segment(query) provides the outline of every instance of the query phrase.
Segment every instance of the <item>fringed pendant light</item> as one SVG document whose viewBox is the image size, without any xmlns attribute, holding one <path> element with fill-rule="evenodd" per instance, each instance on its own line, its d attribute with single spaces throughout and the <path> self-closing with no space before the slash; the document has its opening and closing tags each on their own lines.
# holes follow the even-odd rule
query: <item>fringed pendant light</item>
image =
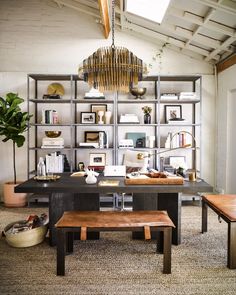
<svg viewBox="0 0 236 295">
<path fill-rule="evenodd" d="M 127 48 L 121 47 L 116 47 L 114 43 L 114 33 L 115 11 L 115 2 L 116 1 L 112 0 L 112 45 L 109 47 L 101 47 L 89 57 L 83 61 L 83 65 L 79 70 L 79 76 L 81 71 L 83 76 L 84 81 L 88 82 L 91 87 L 98 88 L 100 92 L 107 91 L 114 91 L 129 92 L 130 86 L 138 83 L 138 81 L 142 79 L 143 69 L 143 64 L 142 60 L 137 57 L 131 52 Z"/>
</svg>

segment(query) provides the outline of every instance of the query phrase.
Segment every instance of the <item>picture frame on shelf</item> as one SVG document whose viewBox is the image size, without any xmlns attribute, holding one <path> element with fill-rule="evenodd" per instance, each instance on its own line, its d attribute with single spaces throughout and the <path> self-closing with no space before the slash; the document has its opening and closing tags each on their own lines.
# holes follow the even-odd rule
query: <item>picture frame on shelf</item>
<svg viewBox="0 0 236 295">
<path fill-rule="evenodd" d="M 164 108 L 165 123 L 168 123 L 170 121 L 177 121 L 181 120 L 182 122 L 182 106 L 180 105 L 165 105 Z"/>
<path fill-rule="evenodd" d="M 91 112 L 95 112 L 96 114 L 96 123 L 100 122 L 99 121 L 98 111 L 99 113 L 99 111 L 103 111 L 104 113 L 103 118 L 105 118 L 104 115 L 105 117 L 105 113 L 107 110 L 107 104 L 91 104 Z"/>
<path fill-rule="evenodd" d="M 127 132 L 126 135 L 126 139 L 128 139 L 133 141 L 134 147 L 139 148 L 145 148 L 146 146 L 146 133 L 144 132 Z"/>
<path fill-rule="evenodd" d="M 85 131 L 84 136 L 84 142 L 89 143 L 98 143 L 99 141 L 99 131 Z"/>
<path fill-rule="evenodd" d="M 95 124 L 96 120 L 96 112 L 81 112 L 80 120 L 81 124 Z"/>
<path fill-rule="evenodd" d="M 89 165 L 92 166 L 105 166 L 106 164 L 106 153 L 90 153 L 89 156 Z"/>
</svg>

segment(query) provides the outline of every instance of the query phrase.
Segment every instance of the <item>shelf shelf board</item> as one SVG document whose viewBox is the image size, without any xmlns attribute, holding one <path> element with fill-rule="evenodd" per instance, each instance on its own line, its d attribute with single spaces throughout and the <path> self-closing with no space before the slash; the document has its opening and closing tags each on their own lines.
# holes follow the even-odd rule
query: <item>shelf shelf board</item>
<svg viewBox="0 0 236 295">
<path fill-rule="evenodd" d="M 38 151 L 38 150 L 53 151 L 58 150 L 56 151 L 61 150 L 70 150 L 73 149 L 69 147 L 59 148 L 58 147 L 52 148 L 48 148 L 34 147 L 29 147 L 29 150 Z"/>
<path fill-rule="evenodd" d="M 114 100 L 108 99 L 73 99 L 73 101 L 72 99 L 73 103 L 77 103 L 86 104 L 90 103 L 103 104 L 114 104 Z"/>
<path fill-rule="evenodd" d="M 44 81 L 58 80 L 59 81 L 70 81 L 72 79 L 73 81 L 77 81 L 78 80 L 83 81 L 82 79 L 77 76 L 79 75 L 65 74 L 67 75 L 63 74 L 29 74 L 28 76 L 33 79 L 35 80 Z"/>
<path fill-rule="evenodd" d="M 142 147 L 132 147 L 134 148 L 126 147 L 122 148 L 118 147 L 119 150 L 125 150 L 129 149 L 136 150 L 151 150 L 155 151 L 162 150 L 169 150 L 171 153 L 171 150 L 167 149 L 169 148 L 161 147 L 153 147 L 155 148 L 144 147 L 140 148 Z M 184 148 L 181 149 L 185 150 L 195 150 L 195 148 L 193 147 L 188 147 Z M 197 147 L 197 151 L 198 150 L 201 148 Z"/>
<path fill-rule="evenodd" d="M 173 82 L 177 81 L 186 82 L 193 82 L 201 78 L 201 76 L 199 75 L 162 75 L 161 74 L 160 79 L 161 82 L 166 81 Z M 143 81 L 158 81 L 159 76 L 145 76 L 147 77 L 143 77 Z"/>
<path fill-rule="evenodd" d="M 66 127 L 75 125 L 73 124 L 68 124 L 70 123 L 66 124 L 50 124 L 36 123 L 30 123 L 30 126 L 45 127 L 52 127 L 50 126 L 57 127 L 61 127 L 65 126 Z"/>
<path fill-rule="evenodd" d="M 85 126 L 89 127 L 87 126 L 94 127 L 103 127 L 110 126 L 114 126 L 114 124 L 91 124 L 81 123 L 77 123 L 75 124 L 71 124 L 74 126 Z"/>
<path fill-rule="evenodd" d="M 87 147 L 77 147 L 75 148 L 74 146 L 73 150 L 94 150 L 98 151 L 101 150 L 99 151 L 106 150 L 114 150 L 114 147 L 105 148 L 101 148 Z"/>
<path fill-rule="evenodd" d="M 117 125 L 118 127 L 125 126 L 133 127 L 135 126 L 139 126 L 154 127 L 159 125 L 157 124 L 147 124 L 133 123 L 118 123 Z"/>
<path fill-rule="evenodd" d="M 29 99 L 30 102 L 37 103 L 43 103 L 47 104 L 54 103 L 52 104 L 57 103 L 59 104 L 66 103 L 70 104 L 71 102 L 71 100 L 69 99 Z"/>
<path fill-rule="evenodd" d="M 184 99 L 178 100 L 180 99 L 172 100 L 164 99 L 160 99 L 160 103 L 163 104 L 168 104 L 166 103 L 171 104 L 195 104 L 200 103 L 200 99 L 191 100 L 189 99 Z"/>
<path fill-rule="evenodd" d="M 168 124 L 162 123 L 161 122 L 160 127 L 189 127 L 193 126 L 194 127 L 201 126 L 201 125 L 200 123 L 192 124 L 186 124 L 188 123 L 184 124 Z"/>
<path fill-rule="evenodd" d="M 148 100 L 146 99 L 129 99 L 127 100 L 118 100 L 118 104 L 127 104 L 132 103 L 130 104 L 135 103 L 143 104 L 150 103 L 156 103 L 159 101 L 155 99 Z"/>
</svg>

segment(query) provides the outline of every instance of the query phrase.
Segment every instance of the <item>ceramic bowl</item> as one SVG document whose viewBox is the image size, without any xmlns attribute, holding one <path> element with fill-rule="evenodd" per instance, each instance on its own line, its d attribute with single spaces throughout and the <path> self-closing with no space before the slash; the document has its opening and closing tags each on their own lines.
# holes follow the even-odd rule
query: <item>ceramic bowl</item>
<svg viewBox="0 0 236 295">
<path fill-rule="evenodd" d="M 136 97 L 137 99 L 141 99 L 142 97 L 146 92 L 146 88 L 140 87 L 135 87 L 130 89 L 130 93 Z"/>
<path fill-rule="evenodd" d="M 45 135 L 50 138 L 56 138 L 60 136 L 61 135 L 61 131 L 45 131 Z"/>
</svg>

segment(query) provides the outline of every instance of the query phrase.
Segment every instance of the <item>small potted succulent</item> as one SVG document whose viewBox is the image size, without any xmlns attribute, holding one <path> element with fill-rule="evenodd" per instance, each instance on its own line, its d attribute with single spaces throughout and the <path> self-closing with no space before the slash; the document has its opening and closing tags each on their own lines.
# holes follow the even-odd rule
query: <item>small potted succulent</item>
<svg viewBox="0 0 236 295">
<path fill-rule="evenodd" d="M 26 112 L 22 112 L 19 105 L 25 100 L 19 97 L 17 93 L 7 93 L 5 98 L 0 97 L 0 134 L 3 138 L 2 142 L 7 142 L 8 140 L 12 140 L 13 156 L 13 173 L 14 177 L 13 181 L 5 183 L 3 188 L 4 194 L 4 202 L 7 207 L 20 207 L 25 205 L 26 201 L 26 197 L 21 194 L 14 194 L 14 188 L 18 183 L 16 180 L 16 147 L 22 147 L 25 141 L 25 137 L 23 134 L 28 128 L 28 123 L 30 119 L 31 115 Z"/>
<path fill-rule="evenodd" d="M 143 108 L 142 106 L 142 110 L 144 114 L 144 124 L 150 124 L 151 122 L 151 114 L 152 108 L 148 106 L 144 106 Z"/>
</svg>

